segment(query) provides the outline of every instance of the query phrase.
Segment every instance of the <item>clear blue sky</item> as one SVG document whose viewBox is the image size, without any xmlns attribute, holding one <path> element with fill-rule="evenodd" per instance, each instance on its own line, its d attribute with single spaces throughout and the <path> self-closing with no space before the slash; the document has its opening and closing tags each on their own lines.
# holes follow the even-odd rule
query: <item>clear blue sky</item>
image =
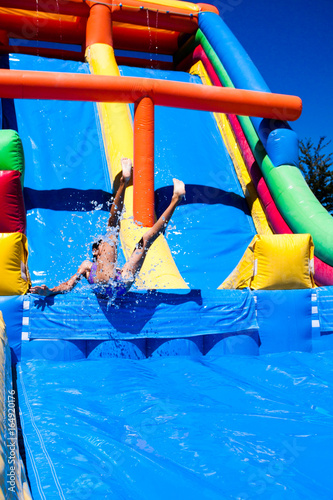
<svg viewBox="0 0 333 500">
<path fill-rule="evenodd" d="M 303 110 L 301 118 L 290 125 L 298 134 L 300 139 L 312 138 L 316 144 L 322 134 L 332 141 L 327 153 L 333 150 L 333 0 L 205 0 L 219 8 L 221 16 L 248 53 L 272 92 L 298 95 L 303 100 Z"/>
</svg>

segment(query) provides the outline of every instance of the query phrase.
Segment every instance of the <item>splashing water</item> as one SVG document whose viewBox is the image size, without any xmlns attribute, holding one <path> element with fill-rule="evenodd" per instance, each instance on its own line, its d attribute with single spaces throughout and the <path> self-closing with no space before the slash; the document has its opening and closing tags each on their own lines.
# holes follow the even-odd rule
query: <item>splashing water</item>
<svg viewBox="0 0 333 500">
<path fill-rule="evenodd" d="M 112 295 L 108 300 L 107 305 L 107 311 L 109 311 L 113 306 L 114 308 L 115 303 L 115 299 L 116 297 Z"/>
<path fill-rule="evenodd" d="M 159 13 L 157 9 L 156 12 L 156 24 L 155 28 L 156 26 L 155 39 L 155 45 L 156 57 L 158 53 L 158 44 L 157 37 L 158 21 L 158 15 Z"/>
<path fill-rule="evenodd" d="M 60 42 L 61 44 L 63 40 L 62 27 L 62 20 L 60 14 L 59 4 L 59 0 L 56 0 L 57 12 L 57 13 L 59 16 L 60 32 Z"/>
<path fill-rule="evenodd" d="M 37 58 L 39 55 L 39 0 L 36 0 L 36 29 L 37 47 Z"/>
<path fill-rule="evenodd" d="M 149 19 L 149 11 L 150 10 L 146 9 L 147 17 L 147 23 L 149 39 L 149 45 L 148 50 L 150 57 L 150 67 L 153 68 L 152 51 L 152 36 Z"/>
</svg>

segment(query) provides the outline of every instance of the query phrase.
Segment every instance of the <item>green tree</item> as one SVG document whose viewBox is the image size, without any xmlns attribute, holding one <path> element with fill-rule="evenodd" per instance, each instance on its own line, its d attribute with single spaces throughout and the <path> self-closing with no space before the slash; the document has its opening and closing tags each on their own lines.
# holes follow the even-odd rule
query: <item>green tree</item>
<svg viewBox="0 0 333 500">
<path fill-rule="evenodd" d="M 327 153 L 323 151 L 329 145 L 331 141 L 325 142 L 326 137 L 321 137 L 316 147 L 310 139 L 301 140 L 300 144 L 299 167 L 303 174 L 308 185 L 316 197 L 321 203 L 330 213 L 333 212 L 333 173 L 330 169 L 333 164 L 333 153 Z"/>
</svg>

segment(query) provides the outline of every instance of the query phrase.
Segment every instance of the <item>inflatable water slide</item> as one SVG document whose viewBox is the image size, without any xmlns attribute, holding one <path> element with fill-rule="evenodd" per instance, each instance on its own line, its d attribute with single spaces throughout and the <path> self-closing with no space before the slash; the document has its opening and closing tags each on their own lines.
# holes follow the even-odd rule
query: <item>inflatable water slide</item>
<svg viewBox="0 0 333 500">
<path fill-rule="evenodd" d="M 332 445 L 333 291 L 333 220 L 307 187 L 298 165 L 298 139 L 290 124 L 300 116 L 302 105 L 299 97 L 272 93 L 255 65 L 212 5 L 167 0 L 118 2 L 78 0 L 0 0 L 0 387 L 0 498 L 39 499 L 269 499 L 332 499 L 330 449 Z M 187 192 L 165 231 L 150 248 L 141 271 L 128 294 L 113 300 L 95 293 L 84 279 L 69 293 L 43 297 L 29 293 L 30 284 L 55 286 L 73 275 L 82 261 L 92 258 L 92 244 L 105 233 L 112 197 L 119 183 L 122 156 L 134 159 L 133 179 L 126 191 L 119 238 L 118 267 L 123 265 L 146 230 L 162 214 L 172 195 L 174 177 L 184 181 Z"/>
</svg>

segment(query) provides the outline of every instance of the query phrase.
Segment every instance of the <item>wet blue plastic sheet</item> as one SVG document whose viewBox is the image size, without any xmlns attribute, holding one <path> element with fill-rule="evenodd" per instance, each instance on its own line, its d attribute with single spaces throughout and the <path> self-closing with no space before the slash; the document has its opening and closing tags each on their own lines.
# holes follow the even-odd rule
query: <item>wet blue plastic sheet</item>
<svg viewBox="0 0 333 500">
<path fill-rule="evenodd" d="M 205 294 L 198 290 L 193 290 L 185 294 L 152 291 L 148 293 L 129 292 L 123 301 L 119 301 L 108 309 L 107 299 L 99 299 L 92 293 L 83 295 L 75 293 L 46 298 L 30 296 L 30 307 L 24 311 L 29 338 L 94 339 L 120 339 L 151 338 L 155 337 L 164 338 L 187 337 L 206 334 L 228 333 L 258 330 L 254 300 L 249 290 L 219 290 Z"/>
<path fill-rule="evenodd" d="M 314 499 L 332 500 L 331 450 L 333 445 L 333 411 L 332 406 L 333 352 L 319 355 L 305 353 L 265 355 L 259 358 L 246 357 L 202 358 L 200 362 L 184 358 L 168 358 L 142 361 L 124 360 L 84 361 L 64 364 L 36 361 L 18 365 L 18 389 L 22 427 L 26 444 L 28 473 L 35 499 L 123 499 L 148 500 L 176 498 L 211 499 Z"/>
</svg>

